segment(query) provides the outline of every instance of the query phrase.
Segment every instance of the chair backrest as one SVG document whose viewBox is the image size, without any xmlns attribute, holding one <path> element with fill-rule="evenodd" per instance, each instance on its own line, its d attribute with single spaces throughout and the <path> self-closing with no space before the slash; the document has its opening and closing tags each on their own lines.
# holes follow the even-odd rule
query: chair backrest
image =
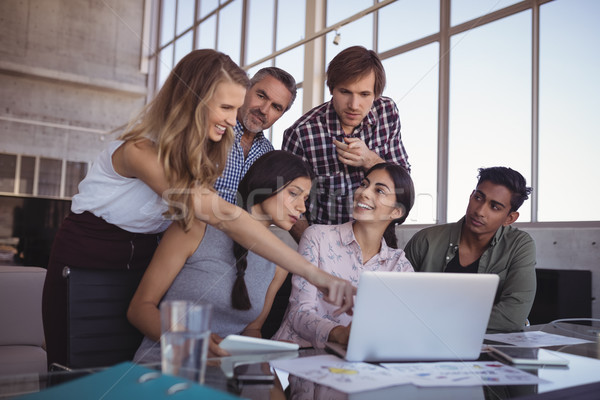
<svg viewBox="0 0 600 400">
<path fill-rule="evenodd" d="M 278 291 L 274 299 L 272 307 L 261 329 L 262 338 L 270 338 L 277 332 L 280 327 L 288 305 L 292 286 L 291 282 L 292 274 L 290 272 L 281 287 Z"/>
<path fill-rule="evenodd" d="M 67 361 L 68 367 L 77 368 L 108 366 L 127 360 L 132 360 L 135 353 L 141 342 L 143 335 L 128 322 L 126 315 L 129 304 L 143 274 L 144 270 L 102 270 L 65 267 L 63 274 L 68 283 L 68 326 L 67 330 L 68 338 L 68 357 Z"/>
<path fill-rule="evenodd" d="M 536 274 L 537 288 L 533 305 L 528 318 L 531 324 L 545 324 L 557 319 L 570 318 L 591 318 L 592 316 L 592 272 L 589 270 L 578 270 L 550 269 L 536 268 Z"/>
</svg>

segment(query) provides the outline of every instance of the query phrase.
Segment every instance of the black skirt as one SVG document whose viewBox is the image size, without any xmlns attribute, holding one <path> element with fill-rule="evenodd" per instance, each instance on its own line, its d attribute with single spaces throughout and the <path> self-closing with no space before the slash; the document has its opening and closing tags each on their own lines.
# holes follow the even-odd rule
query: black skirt
<svg viewBox="0 0 600 400">
<path fill-rule="evenodd" d="M 63 268 L 67 266 L 100 270 L 105 269 L 128 269 L 145 270 L 149 264 L 160 239 L 160 234 L 143 234 L 128 232 L 88 212 L 77 214 L 71 212 L 63 222 L 54 240 L 47 269 L 47 273 L 43 289 L 42 310 L 47 353 L 49 363 L 67 364 L 67 284 L 66 279 L 62 277 Z"/>
</svg>

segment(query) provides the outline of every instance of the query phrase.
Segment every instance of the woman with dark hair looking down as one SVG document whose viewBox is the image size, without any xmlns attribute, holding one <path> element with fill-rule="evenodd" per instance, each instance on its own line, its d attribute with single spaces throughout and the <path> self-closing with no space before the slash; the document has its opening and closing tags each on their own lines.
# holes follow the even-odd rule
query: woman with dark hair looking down
<svg viewBox="0 0 600 400">
<path fill-rule="evenodd" d="M 271 306 L 272 298 L 265 300 L 267 289 L 273 280 L 282 281 L 287 276 L 287 272 L 235 242 L 222 232 L 198 220 L 189 232 L 185 232 L 178 224 L 172 224 L 166 232 L 130 304 L 128 315 L 129 321 L 146 336 L 133 359 L 137 362 L 160 362 L 160 346 L 159 339 L 161 334 L 159 305 L 162 300 L 182 300 L 211 303 L 213 307 L 209 348 L 211 355 L 224 356 L 229 354 L 217 345 L 227 334 L 239 334 L 260 337 L 260 328 Z M 252 217 L 266 227 L 273 224 L 285 230 L 289 230 L 305 210 L 305 202 L 310 192 L 312 172 L 309 166 L 297 156 L 284 151 L 272 151 L 262 156 L 251 166 L 237 188 L 244 207 Z"/>
</svg>

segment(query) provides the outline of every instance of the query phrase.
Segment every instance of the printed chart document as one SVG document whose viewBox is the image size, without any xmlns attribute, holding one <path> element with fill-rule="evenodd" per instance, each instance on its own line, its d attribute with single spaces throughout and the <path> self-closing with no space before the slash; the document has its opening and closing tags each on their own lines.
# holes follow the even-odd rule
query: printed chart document
<svg viewBox="0 0 600 400">
<path fill-rule="evenodd" d="M 451 386 L 508 385 L 529 385 L 547 382 L 534 375 L 522 370 L 494 361 L 415 363 L 383 363 L 379 365 L 359 362 L 348 362 L 332 355 L 321 355 L 317 356 L 297 358 L 293 360 L 278 360 L 270 362 L 272 367 L 283 370 L 291 374 L 322 385 L 331 387 L 347 394 L 405 384 L 409 383 L 420 387 Z"/>
<path fill-rule="evenodd" d="M 381 365 L 397 373 L 410 381 L 413 385 L 426 387 L 439 386 L 505 385 L 531 385 L 546 382 L 534 375 L 499 362 L 489 361 L 467 361 L 465 362 L 407 363 L 382 363 Z"/>
<path fill-rule="evenodd" d="M 328 386 L 345 393 L 353 393 L 404 384 L 409 382 L 393 371 L 377 365 L 360 362 L 348 362 L 333 355 L 319 355 L 308 357 L 303 357 L 290 360 L 279 360 L 271 361 L 271 366 L 276 369 L 280 369 L 297 376 L 322 385 Z"/>
<path fill-rule="evenodd" d="M 510 344 L 522 347 L 540 347 L 562 345 L 569 345 L 585 343 L 591 343 L 590 341 L 571 337 L 548 333 L 540 331 L 532 331 L 530 332 L 500 333 L 496 334 L 486 334 L 484 338 L 492 341 Z"/>
</svg>

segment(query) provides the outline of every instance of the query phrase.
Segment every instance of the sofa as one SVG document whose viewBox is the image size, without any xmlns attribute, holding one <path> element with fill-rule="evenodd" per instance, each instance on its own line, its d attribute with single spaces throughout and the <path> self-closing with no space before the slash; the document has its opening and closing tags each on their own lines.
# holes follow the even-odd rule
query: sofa
<svg viewBox="0 0 600 400">
<path fill-rule="evenodd" d="M 37 267 L 17 266 L 0 266 L 0 375 L 36 373 L 47 373 L 47 356 L 44 347 L 44 334 L 42 320 L 42 291 L 47 269 Z"/>
</svg>

